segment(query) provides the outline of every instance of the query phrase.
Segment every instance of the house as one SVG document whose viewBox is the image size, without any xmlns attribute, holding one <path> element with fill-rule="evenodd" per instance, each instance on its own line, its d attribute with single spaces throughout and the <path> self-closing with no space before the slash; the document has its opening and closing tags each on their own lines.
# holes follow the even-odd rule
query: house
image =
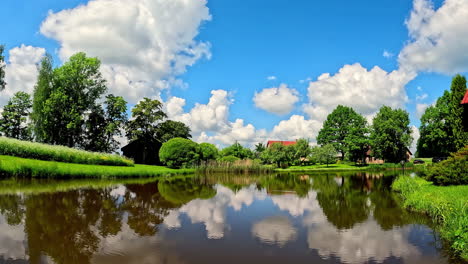
<svg viewBox="0 0 468 264">
<path fill-rule="evenodd" d="M 160 165 L 161 163 L 159 157 L 159 151 L 162 145 L 159 141 L 154 140 L 149 142 L 149 141 L 141 139 L 137 139 L 132 141 L 127 145 L 121 148 L 123 155 L 126 157 L 133 159 L 136 164 Z"/>
<path fill-rule="evenodd" d="M 268 148 L 275 143 L 279 143 L 283 145 L 283 146 L 287 146 L 294 145 L 298 142 L 294 141 L 277 141 L 269 140 L 267 143 L 266 147 Z"/>
</svg>

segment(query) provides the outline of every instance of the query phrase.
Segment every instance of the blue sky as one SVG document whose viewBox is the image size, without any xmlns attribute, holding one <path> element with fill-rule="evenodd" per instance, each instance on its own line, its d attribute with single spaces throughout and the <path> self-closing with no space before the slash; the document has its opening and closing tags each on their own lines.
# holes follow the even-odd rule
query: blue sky
<svg viewBox="0 0 468 264">
<path fill-rule="evenodd" d="M 331 98 L 337 96 L 336 103 L 350 105 L 370 119 L 382 104 L 406 108 L 411 116 L 412 125 L 418 127 L 420 112 L 450 87 L 451 78 L 455 73 L 468 71 L 468 57 L 461 58 L 448 51 L 467 52 L 468 44 L 462 39 L 458 45 L 453 44 L 453 34 L 441 34 L 441 30 L 461 36 L 468 31 L 461 26 L 468 24 L 468 3 L 463 0 L 431 1 L 427 0 L 403 1 L 386 0 L 376 1 L 304 1 L 268 0 L 243 1 L 227 0 L 190 1 L 174 0 L 117 0 L 113 2 L 106 0 L 83 1 L 73 0 L 65 1 L 33 0 L 17 1 L 8 0 L 2 5 L 3 15 L 0 19 L 0 32 L 7 51 L 17 48 L 16 56 L 23 58 L 20 54 L 33 54 L 38 58 L 46 51 L 52 54 L 58 66 L 74 52 L 83 51 L 102 59 L 107 68 L 105 76 L 124 76 L 125 82 L 121 79 L 109 80 L 110 92 L 124 96 L 132 105 L 144 96 L 160 98 L 173 110 L 171 118 L 188 123 L 194 132 L 194 139 L 226 145 L 236 140 L 249 144 L 268 139 L 293 139 L 299 137 L 308 137 L 313 141 L 326 114 L 336 106 Z M 9 65 L 12 78 L 0 101 L 0 106 L 13 91 L 24 90 L 31 91 L 35 73 L 25 77 L 23 66 L 37 62 L 32 60 Z M 348 74 L 337 75 L 347 65 L 355 65 L 348 68 Z M 324 73 L 331 74 L 323 81 L 316 80 Z M 426 43 L 435 37 L 439 38 L 434 46 Z M 141 51 L 137 61 L 128 58 Z M 18 85 L 22 77 L 27 85 Z M 106 46 L 106 41 L 119 44 Z M 155 52 L 154 57 L 143 55 Z M 371 71 L 376 65 L 380 71 Z M 213 94 L 213 90 L 226 92 Z M 398 71 L 392 78 L 391 71 Z"/>
</svg>

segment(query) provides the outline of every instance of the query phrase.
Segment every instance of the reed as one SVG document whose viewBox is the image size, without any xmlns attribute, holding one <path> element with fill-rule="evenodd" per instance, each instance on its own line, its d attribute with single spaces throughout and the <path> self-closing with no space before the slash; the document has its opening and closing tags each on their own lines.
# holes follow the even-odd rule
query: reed
<svg viewBox="0 0 468 264">
<path fill-rule="evenodd" d="M 17 157 L 49 161 L 54 161 L 71 163 L 82 164 L 106 165 L 119 166 L 134 166 L 133 161 L 120 156 L 119 155 L 102 153 L 90 152 L 66 147 L 62 146 L 50 145 L 18 140 L 4 137 L 0 137 L 0 155 L 7 155 Z"/>
<path fill-rule="evenodd" d="M 212 160 L 210 161 L 206 161 L 202 162 L 195 170 L 199 173 L 209 174 L 218 173 L 224 173 L 247 174 L 253 173 L 258 174 L 266 174 L 274 172 L 274 168 L 271 166 L 262 165 L 259 161 L 251 160 L 240 160 L 231 162 L 229 161 Z"/>
</svg>

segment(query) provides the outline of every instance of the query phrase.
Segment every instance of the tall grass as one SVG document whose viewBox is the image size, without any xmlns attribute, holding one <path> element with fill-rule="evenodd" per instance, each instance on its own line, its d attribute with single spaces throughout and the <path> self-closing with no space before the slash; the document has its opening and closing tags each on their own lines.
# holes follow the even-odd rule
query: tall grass
<svg viewBox="0 0 468 264">
<path fill-rule="evenodd" d="M 103 165 L 124 166 L 132 166 L 134 165 L 133 161 L 124 158 L 118 155 L 90 152 L 75 149 L 62 146 L 57 146 L 18 140 L 4 137 L 0 137 L 0 155 L 6 155 L 25 158 L 50 161 L 66 162 L 70 163 Z"/>
<path fill-rule="evenodd" d="M 45 161 L 7 156 L 0 156 L 0 176 L 10 177 L 31 178 L 60 178 L 64 179 L 75 178 L 120 178 L 143 177 L 152 177 L 165 175 L 186 174 L 194 173 L 194 170 L 188 169 L 171 169 L 161 166 L 137 165 L 132 167 L 126 166 L 111 166 L 93 165 L 66 163 L 51 161 Z"/>
<path fill-rule="evenodd" d="M 217 161 L 213 160 L 211 161 L 207 161 L 203 162 L 197 167 L 196 171 L 199 173 L 211 174 L 212 173 L 234 173 L 238 174 L 257 173 L 257 174 L 270 173 L 274 171 L 274 168 L 271 166 L 262 165 L 260 162 L 252 160 L 240 160 L 232 162 L 228 161 Z"/>
<path fill-rule="evenodd" d="M 468 259 L 468 185 L 456 186 L 435 186 L 431 183 L 420 178 L 413 178 L 401 176 L 392 185 L 393 190 L 400 192 L 405 200 L 403 205 L 411 210 L 428 214 L 439 224 L 439 230 L 442 238 L 446 239 L 450 243 L 453 250 L 466 260 Z"/>
</svg>

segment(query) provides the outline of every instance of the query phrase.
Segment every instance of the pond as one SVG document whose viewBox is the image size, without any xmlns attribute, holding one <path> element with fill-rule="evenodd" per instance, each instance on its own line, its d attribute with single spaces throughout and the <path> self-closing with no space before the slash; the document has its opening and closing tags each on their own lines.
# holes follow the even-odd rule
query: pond
<svg viewBox="0 0 468 264">
<path fill-rule="evenodd" d="M 451 259 L 428 217 L 402 210 L 398 197 L 388 189 L 395 176 L 390 173 L 374 173 L 363 172 L 348 174 L 333 173 L 317 174 L 283 174 L 264 176 L 240 175 L 222 175 L 167 178 L 162 180 L 76 180 L 64 181 L 42 180 L 0 180 L 0 263 L 97 263 L 101 264 L 134 263 L 142 264 L 159 263 L 244 263 L 456 263 L 460 260 Z"/>
</svg>

